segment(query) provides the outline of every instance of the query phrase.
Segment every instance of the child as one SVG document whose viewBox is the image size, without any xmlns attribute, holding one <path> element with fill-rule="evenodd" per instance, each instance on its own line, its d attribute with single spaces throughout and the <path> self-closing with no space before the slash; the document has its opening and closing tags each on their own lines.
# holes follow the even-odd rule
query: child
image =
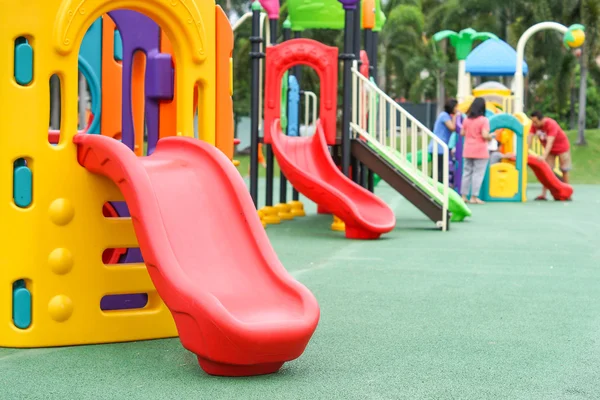
<svg viewBox="0 0 600 400">
<path fill-rule="evenodd" d="M 532 125 L 530 133 L 528 137 L 528 146 L 531 147 L 533 136 L 537 136 L 544 147 L 543 154 L 537 157 L 549 164 L 551 169 L 554 169 L 556 156 L 558 157 L 560 168 L 563 174 L 563 181 L 568 184 L 569 182 L 569 172 L 572 167 L 571 161 L 570 146 L 568 138 L 557 122 L 551 118 L 545 116 L 539 111 L 534 111 L 531 115 Z M 547 188 L 543 186 L 542 194 L 534 200 L 546 200 Z"/>
<path fill-rule="evenodd" d="M 490 155 L 490 165 L 496 164 L 500 162 L 505 159 L 511 159 L 517 157 L 512 153 L 502 153 L 500 150 L 498 141 L 496 138 L 492 138 L 489 142 L 488 146 L 488 150 Z"/>
<path fill-rule="evenodd" d="M 471 193 L 470 204 L 485 204 L 479 198 L 479 194 L 483 181 L 489 160 L 488 143 L 491 139 L 489 120 L 485 116 L 486 106 L 485 99 L 478 97 L 473 102 L 468 112 L 468 117 L 463 124 L 461 136 L 465 136 L 463 154 L 463 173 L 461 187 L 462 198 L 466 203 L 467 199 L 467 194 Z"/>
</svg>

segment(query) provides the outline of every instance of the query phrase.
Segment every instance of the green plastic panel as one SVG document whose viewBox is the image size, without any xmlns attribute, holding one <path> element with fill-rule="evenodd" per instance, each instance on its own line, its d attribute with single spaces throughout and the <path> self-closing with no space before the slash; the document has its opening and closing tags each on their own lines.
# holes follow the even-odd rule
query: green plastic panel
<svg viewBox="0 0 600 400">
<path fill-rule="evenodd" d="M 344 11 L 340 2 L 336 0 L 287 0 L 289 18 L 292 23 L 292 31 L 301 31 L 309 29 L 335 29 L 339 30 L 343 29 L 345 20 Z M 381 8 L 381 0 L 375 0 L 376 12 L 376 18 L 374 31 L 380 31 L 385 23 L 386 18 Z"/>
<path fill-rule="evenodd" d="M 450 188 L 448 192 L 449 194 L 449 201 L 448 208 L 451 213 L 451 222 L 462 222 L 467 217 L 469 217 L 473 214 L 462 198 L 456 191 Z M 375 152 L 398 170 L 403 173 L 404 176 L 425 192 L 431 194 L 431 190 L 411 178 L 410 174 L 404 173 L 405 171 L 404 167 L 393 159 L 389 157 L 372 144 L 369 142 L 369 147 Z M 444 191 L 444 187 L 442 183 L 436 182 L 439 193 L 443 194 Z M 388 148 L 399 157 L 403 157 L 401 153 L 394 149 Z M 416 157 L 422 156 L 419 152 Z M 434 181 L 430 178 L 428 178 L 430 182 Z"/>
</svg>

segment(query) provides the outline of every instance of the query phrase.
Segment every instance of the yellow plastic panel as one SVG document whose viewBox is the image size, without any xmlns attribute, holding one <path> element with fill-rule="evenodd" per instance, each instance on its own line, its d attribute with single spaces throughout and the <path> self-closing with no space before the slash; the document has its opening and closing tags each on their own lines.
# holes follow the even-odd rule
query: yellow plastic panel
<svg viewBox="0 0 600 400">
<path fill-rule="evenodd" d="M 480 97 L 488 95 L 506 96 L 510 96 L 511 94 L 511 90 L 509 89 L 473 89 L 472 94 L 476 97 Z"/>
<path fill-rule="evenodd" d="M 55 25 L 52 35 L 53 39 L 53 46 L 59 54 L 67 55 L 78 49 L 78 46 L 90 24 L 103 14 L 114 9 L 125 8 L 146 14 L 160 25 L 172 42 L 177 67 L 176 92 L 178 97 L 177 108 L 177 136 L 194 137 L 193 119 L 188 111 L 194 109 L 194 86 L 198 81 L 202 89 L 199 102 L 201 106 L 199 124 L 200 139 L 204 140 L 211 144 L 215 143 L 215 51 L 215 1 L 193 0 L 65 0 L 61 2 L 55 0 L 50 3 L 61 3 L 54 13 Z M 44 0 L 36 0 L 41 4 L 45 4 Z"/>
<path fill-rule="evenodd" d="M 105 266 L 100 259 L 105 248 L 138 246 L 130 219 L 105 219 L 101 213 L 104 202 L 123 200 L 116 186 L 104 178 L 91 174 L 78 164 L 72 138 L 77 132 L 77 101 L 78 85 L 77 58 L 80 41 L 91 22 L 109 9 L 126 8 L 144 12 L 160 24 L 173 39 L 177 65 L 178 110 L 177 130 L 187 136 L 193 136 L 193 88 L 196 81 L 203 81 L 204 110 L 201 130 L 206 140 L 214 144 L 214 80 L 215 74 L 214 1 L 145 0 L 64 0 L 12 0 L 3 4 L 0 20 L 2 28 L 0 41 L 0 107 L 3 111 L 0 126 L 0 212 L 3 218 L 0 245 L 0 347 L 40 347 L 139 340 L 175 336 L 176 330 L 169 311 L 160 300 L 143 265 Z M 33 173 L 33 203 L 27 208 L 18 208 L 12 200 L 12 179 L 13 161 L 25 157 Z M 19 86 L 14 79 L 14 39 L 26 35 L 35 52 L 33 81 L 27 86 Z M 23 278 L 32 294 L 32 324 L 23 331 L 12 324 L 12 283 Z M 61 136 L 58 146 L 48 144 L 49 79 L 56 72 L 61 80 L 62 107 Z M 145 309 L 109 312 L 100 311 L 100 300 L 104 295 L 148 292 L 149 302 Z"/>
<path fill-rule="evenodd" d="M 521 201 L 526 203 L 527 199 L 526 194 L 527 193 L 528 175 L 527 173 L 528 169 L 528 161 L 527 161 L 529 149 L 528 148 L 527 139 L 532 126 L 532 122 L 526 114 L 522 113 L 517 113 L 513 115 L 523 124 L 523 135 L 521 139 L 522 143 L 521 148 L 523 152 L 522 163 L 521 167 L 522 167 L 523 174 L 521 190 Z"/>
<path fill-rule="evenodd" d="M 490 166 L 490 196 L 496 198 L 512 198 L 517 194 L 518 190 L 519 176 L 518 172 L 514 166 L 508 163 L 498 163 Z"/>
</svg>

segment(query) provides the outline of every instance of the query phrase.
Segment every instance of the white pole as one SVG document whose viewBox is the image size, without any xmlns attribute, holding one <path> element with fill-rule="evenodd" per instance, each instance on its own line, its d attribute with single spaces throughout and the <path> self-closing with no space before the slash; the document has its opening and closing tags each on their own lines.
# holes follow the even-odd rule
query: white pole
<svg viewBox="0 0 600 400">
<path fill-rule="evenodd" d="M 251 18 L 252 14 L 252 12 L 247 12 L 235 22 L 232 26 L 232 30 L 235 32 L 247 19 Z"/>
<path fill-rule="evenodd" d="M 467 91 L 467 81 L 466 64 L 466 60 L 459 60 L 458 83 L 457 99 L 459 103 L 463 102 L 469 94 Z"/>
<path fill-rule="evenodd" d="M 517 47 L 517 53 L 516 70 L 514 78 L 515 99 L 514 104 L 514 113 L 522 113 L 524 110 L 523 98 L 524 100 L 524 87 L 523 66 L 525 47 L 529 39 L 536 33 L 540 31 L 552 29 L 560 32 L 564 35 L 568 30 L 567 26 L 554 22 L 542 22 L 531 27 L 526 31 L 525 31 L 519 40 Z"/>
<path fill-rule="evenodd" d="M 472 95 L 472 78 L 470 73 L 466 72 L 465 73 L 465 92 L 467 96 L 467 97 Z"/>
</svg>

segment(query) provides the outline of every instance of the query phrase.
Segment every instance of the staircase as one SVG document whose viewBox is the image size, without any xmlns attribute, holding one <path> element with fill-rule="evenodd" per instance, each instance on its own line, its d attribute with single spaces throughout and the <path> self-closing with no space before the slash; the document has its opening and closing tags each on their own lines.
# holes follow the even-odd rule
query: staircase
<svg viewBox="0 0 600 400">
<path fill-rule="evenodd" d="M 448 211 L 449 199 L 449 150 L 447 145 L 385 93 L 373 82 L 361 74 L 355 61 L 352 69 L 353 91 L 353 108 L 351 128 L 355 138 L 352 147 L 354 156 L 393 187 L 431 219 L 445 232 L 449 227 L 449 215 Z M 427 157 L 423 157 L 420 166 L 416 157 L 409 157 L 409 154 L 427 154 L 430 141 L 432 144 L 432 153 L 437 155 L 438 149 L 442 149 L 442 189 L 438 191 L 438 157 L 433 157 L 430 163 Z M 395 173 L 390 173 L 390 167 Z"/>
</svg>

